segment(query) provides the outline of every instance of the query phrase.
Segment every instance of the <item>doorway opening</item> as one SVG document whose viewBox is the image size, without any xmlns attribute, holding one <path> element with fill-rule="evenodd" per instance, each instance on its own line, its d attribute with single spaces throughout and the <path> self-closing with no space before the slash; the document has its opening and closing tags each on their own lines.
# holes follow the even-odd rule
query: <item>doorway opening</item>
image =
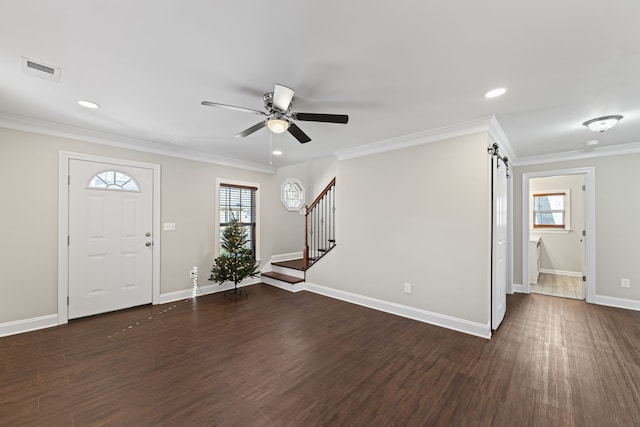
<svg viewBox="0 0 640 427">
<path fill-rule="evenodd" d="M 585 294 L 582 280 L 583 274 L 583 218 L 582 197 L 584 182 L 584 175 L 558 175 L 545 177 L 531 178 L 529 182 L 529 215 L 531 219 L 529 226 L 529 272 L 530 292 L 534 293 L 574 299 L 585 299 Z"/>
<path fill-rule="evenodd" d="M 522 181 L 522 250 L 523 290 L 527 292 L 574 299 L 592 301 L 594 296 L 595 260 L 595 214 L 594 191 L 594 168 L 571 169 L 523 174 Z"/>
</svg>

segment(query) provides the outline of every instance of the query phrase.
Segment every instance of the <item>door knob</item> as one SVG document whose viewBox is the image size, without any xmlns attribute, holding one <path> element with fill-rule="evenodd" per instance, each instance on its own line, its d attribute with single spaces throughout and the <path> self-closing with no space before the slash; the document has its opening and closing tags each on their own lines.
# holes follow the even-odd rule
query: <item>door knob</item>
<svg viewBox="0 0 640 427">
<path fill-rule="evenodd" d="M 152 243 L 151 242 L 147 242 L 144 244 L 148 247 L 152 245 Z"/>
</svg>

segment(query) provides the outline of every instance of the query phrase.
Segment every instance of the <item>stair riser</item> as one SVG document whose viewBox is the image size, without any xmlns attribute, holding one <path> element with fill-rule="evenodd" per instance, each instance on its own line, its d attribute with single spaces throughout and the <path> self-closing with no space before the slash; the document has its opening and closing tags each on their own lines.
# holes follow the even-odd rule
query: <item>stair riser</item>
<svg viewBox="0 0 640 427">
<path fill-rule="evenodd" d="M 303 279 L 305 278 L 304 271 L 302 271 L 285 267 L 273 265 L 271 267 L 271 271 L 278 273 L 284 274 L 295 277 Z"/>
<path fill-rule="evenodd" d="M 292 292 L 297 292 L 305 290 L 304 282 L 299 283 L 294 285 L 289 283 L 280 281 L 269 277 L 262 276 L 261 279 L 263 283 L 282 289 Z"/>
</svg>

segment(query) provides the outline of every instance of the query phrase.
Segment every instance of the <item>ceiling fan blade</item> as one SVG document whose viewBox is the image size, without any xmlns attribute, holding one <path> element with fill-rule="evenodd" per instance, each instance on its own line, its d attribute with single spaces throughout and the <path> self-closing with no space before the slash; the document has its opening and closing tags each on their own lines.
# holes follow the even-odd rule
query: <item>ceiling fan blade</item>
<svg viewBox="0 0 640 427">
<path fill-rule="evenodd" d="M 292 123 L 290 123 L 290 125 L 288 129 L 288 132 L 292 135 L 301 143 L 306 143 L 310 141 L 311 141 L 310 137 L 303 132 L 296 124 Z"/>
<path fill-rule="evenodd" d="M 248 112 L 261 115 L 266 115 L 266 113 L 262 111 L 241 107 L 224 104 L 206 101 L 202 101 L 201 104 L 202 105 L 206 106 L 219 107 L 232 110 L 244 112 Z"/>
<path fill-rule="evenodd" d="M 292 89 L 282 85 L 276 84 L 275 87 L 273 97 L 273 106 L 277 109 L 282 112 L 286 112 L 290 105 L 294 95 L 295 91 Z"/>
<path fill-rule="evenodd" d="M 266 126 L 266 121 L 262 121 L 251 127 L 235 135 L 235 137 L 245 137 L 261 129 Z"/>
<path fill-rule="evenodd" d="M 325 122 L 332 123 L 347 124 L 349 119 L 349 115 L 339 114 L 330 114 L 308 113 L 294 113 L 290 116 L 296 120 L 304 121 Z"/>
</svg>

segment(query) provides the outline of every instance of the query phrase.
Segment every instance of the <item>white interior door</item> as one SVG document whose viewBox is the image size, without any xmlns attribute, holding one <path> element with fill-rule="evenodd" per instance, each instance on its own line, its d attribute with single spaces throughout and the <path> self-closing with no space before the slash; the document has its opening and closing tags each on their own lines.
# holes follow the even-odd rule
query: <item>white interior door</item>
<svg viewBox="0 0 640 427">
<path fill-rule="evenodd" d="M 70 177 L 69 188 L 69 308 L 68 315 L 70 319 L 127 308 L 152 302 L 153 266 L 153 170 L 123 165 L 72 159 L 69 164 Z"/>
<path fill-rule="evenodd" d="M 508 266 L 507 260 L 508 252 L 507 242 L 508 228 L 508 198 L 506 166 L 497 156 L 493 156 L 492 159 L 492 205 L 492 242 L 492 329 L 496 331 L 505 316 L 506 310 L 507 270 Z"/>
</svg>

